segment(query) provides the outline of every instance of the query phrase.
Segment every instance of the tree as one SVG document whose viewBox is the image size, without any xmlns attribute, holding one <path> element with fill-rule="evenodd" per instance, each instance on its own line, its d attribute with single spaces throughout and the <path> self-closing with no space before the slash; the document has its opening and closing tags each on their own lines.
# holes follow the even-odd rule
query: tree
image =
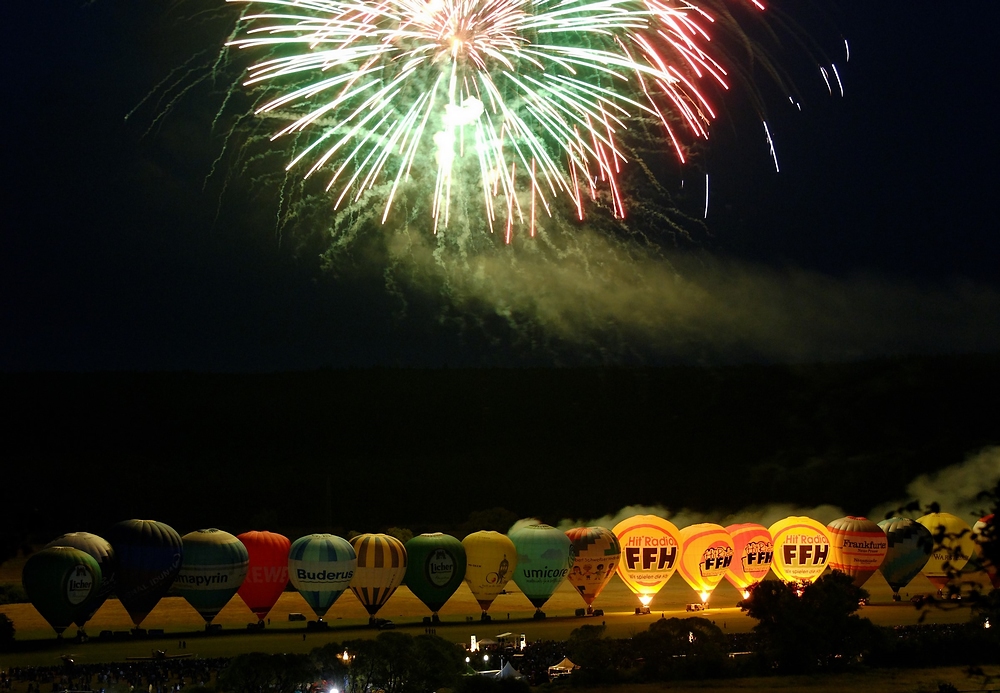
<svg viewBox="0 0 1000 693">
<path fill-rule="evenodd" d="M 836 570 L 801 589 L 794 585 L 768 579 L 750 588 L 750 596 L 738 605 L 759 623 L 753 629 L 759 640 L 759 647 L 768 664 L 788 672 L 802 672 L 818 667 L 843 665 L 860 661 L 870 650 L 876 639 L 876 628 L 867 620 L 856 615 L 860 602 L 868 596 L 867 592 L 853 585 L 850 577 Z"/>
<path fill-rule="evenodd" d="M 414 537 L 413 533 L 410 529 L 395 527 L 388 527 L 385 532 L 386 534 L 395 538 L 402 542 L 404 544 Z"/>
<path fill-rule="evenodd" d="M 727 659 L 728 643 L 721 629 L 708 619 L 694 617 L 684 619 L 674 618 L 668 619 L 662 618 L 654 622 L 647 631 L 637 634 L 633 639 L 634 653 L 643 660 L 642 672 L 644 677 L 659 680 L 678 677 L 700 678 L 718 676 L 723 669 Z"/>
</svg>

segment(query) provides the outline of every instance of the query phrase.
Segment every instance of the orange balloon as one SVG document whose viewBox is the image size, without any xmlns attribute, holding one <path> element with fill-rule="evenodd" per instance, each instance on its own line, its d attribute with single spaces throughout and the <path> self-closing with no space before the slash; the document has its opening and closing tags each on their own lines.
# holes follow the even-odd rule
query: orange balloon
<svg viewBox="0 0 1000 693">
<path fill-rule="evenodd" d="M 747 598 L 749 587 L 763 579 L 770 570 L 774 552 L 771 534 L 766 527 L 754 523 L 733 524 L 726 528 L 733 540 L 734 550 L 733 560 L 726 572 L 725 578 Z"/>
<path fill-rule="evenodd" d="M 707 602 L 711 593 L 724 577 L 733 560 L 734 550 L 733 539 L 721 525 L 708 523 L 702 523 L 683 528 L 680 532 L 682 545 L 681 562 L 678 570 L 683 579 L 698 593 L 703 603 Z"/>
<path fill-rule="evenodd" d="M 648 606 L 655 595 L 673 575 L 680 563 L 680 544 L 679 531 L 673 523 L 654 515 L 637 515 L 622 521 L 613 528 L 622 550 L 622 559 L 619 564 L 618 573 L 628 588 L 637 595 L 644 606 Z"/>
<path fill-rule="evenodd" d="M 832 554 L 829 564 L 831 569 L 840 571 L 850 576 L 855 586 L 860 587 L 880 568 L 888 550 L 888 540 L 884 531 L 874 522 L 863 517 L 848 516 L 831 522 L 827 527 L 832 543 Z"/>
<path fill-rule="evenodd" d="M 778 578 L 786 582 L 812 583 L 824 572 L 830 559 L 831 543 L 826 527 L 817 521 L 803 516 L 792 516 L 774 523 L 769 529 L 773 539 L 774 552 L 771 568 Z"/>
</svg>

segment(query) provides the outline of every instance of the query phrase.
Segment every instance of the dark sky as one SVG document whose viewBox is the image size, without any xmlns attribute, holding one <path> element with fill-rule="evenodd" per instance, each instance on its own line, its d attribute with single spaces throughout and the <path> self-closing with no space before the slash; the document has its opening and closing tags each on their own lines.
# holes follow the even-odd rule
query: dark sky
<svg viewBox="0 0 1000 693">
<path fill-rule="evenodd" d="M 215 50 L 221 24 L 192 15 L 193 2 L 47 0 L 8 7 L 3 118 L 4 148 L 3 230 L 0 239 L 0 370 L 163 370 L 263 371 L 373 365 L 563 365 L 572 363 L 851 359 L 894 353 L 1000 350 L 998 257 L 1000 248 L 993 212 L 997 142 L 993 33 L 1000 20 L 1000 3 L 982 0 L 952 2 L 857 0 L 813 3 L 851 43 L 851 62 L 845 66 L 839 35 L 811 14 L 804 21 L 841 70 L 847 97 L 828 98 L 813 66 L 798 53 L 787 58 L 803 93 L 803 113 L 769 98 L 769 118 L 782 171 L 774 173 L 754 114 L 735 96 L 713 137 L 707 165 L 713 181 L 709 221 L 656 260 L 608 267 L 597 282 L 561 265 L 477 284 L 474 278 L 404 270 L 387 283 L 384 258 L 357 253 L 334 271 L 321 270 L 317 245 L 275 233 L 273 206 L 250 185 L 224 195 L 219 174 L 202 187 L 220 147 L 202 91 L 194 90 L 171 109 L 150 101 L 126 122 L 125 115 L 193 52 Z M 807 3 L 774 1 L 793 17 Z M 698 204 L 678 197 L 696 217 Z M 703 175 L 693 168 L 686 186 Z"/>
</svg>

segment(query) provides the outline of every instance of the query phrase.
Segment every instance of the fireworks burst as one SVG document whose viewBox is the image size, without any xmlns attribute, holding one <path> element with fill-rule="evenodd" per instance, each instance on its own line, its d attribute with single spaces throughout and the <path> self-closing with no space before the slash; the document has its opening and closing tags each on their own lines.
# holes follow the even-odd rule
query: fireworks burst
<svg viewBox="0 0 1000 693">
<path fill-rule="evenodd" d="M 246 84 L 268 87 L 255 113 L 288 121 L 271 139 L 292 135 L 304 143 L 286 168 L 304 170 L 305 177 L 324 175 L 336 206 L 356 202 L 377 184 L 385 189 L 382 223 L 388 218 L 402 186 L 415 181 L 434 191 L 428 205 L 435 231 L 448 226 L 452 199 L 476 189 L 491 231 L 501 231 L 508 243 L 516 226 L 534 232 L 537 214 L 551 214 L 553 200 L 564 195 L 582 220 L 586 200 L 603 199 L 617 218 L 627 210 L 618 178 L 627 159 L 621 139 L 629 124 L 643 118 L 656 124 L 682 163 L 687 141 L 707 137 L 715 112 L 708 93 L 729 88 L 723 54 L 714 52 L 711 37 L 717 22 L 708 2 L 689 0 L 226 0 L 248 5 L 229 46 L 266 52 L 250 70 Z M 726 0 L 761 12 L 764 8 L 755 0 Z"/>
</svg>

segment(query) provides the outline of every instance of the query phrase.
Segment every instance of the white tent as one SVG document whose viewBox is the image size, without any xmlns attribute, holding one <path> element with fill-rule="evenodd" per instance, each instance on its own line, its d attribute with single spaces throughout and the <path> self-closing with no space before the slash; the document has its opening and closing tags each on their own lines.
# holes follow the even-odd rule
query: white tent
<svg viewBox="0 0 1000 693">
<path fill-rule="evenodd" d="M 517 670 L 513 668 L 510 662 L 508 661 L 499 672 L 496 677 L 498 679 L 510 679 L 519 680 L 525 678 Z"/>
<path fill-rule="evenodd" d="M 548 675 L 550 679 L 554 679 L 570 675 L 572 671 L 579 668 L 579 666 L 574 664 L 571 660 L 565 657 L 562 661 L 548 668 Z"/>
</svg>

